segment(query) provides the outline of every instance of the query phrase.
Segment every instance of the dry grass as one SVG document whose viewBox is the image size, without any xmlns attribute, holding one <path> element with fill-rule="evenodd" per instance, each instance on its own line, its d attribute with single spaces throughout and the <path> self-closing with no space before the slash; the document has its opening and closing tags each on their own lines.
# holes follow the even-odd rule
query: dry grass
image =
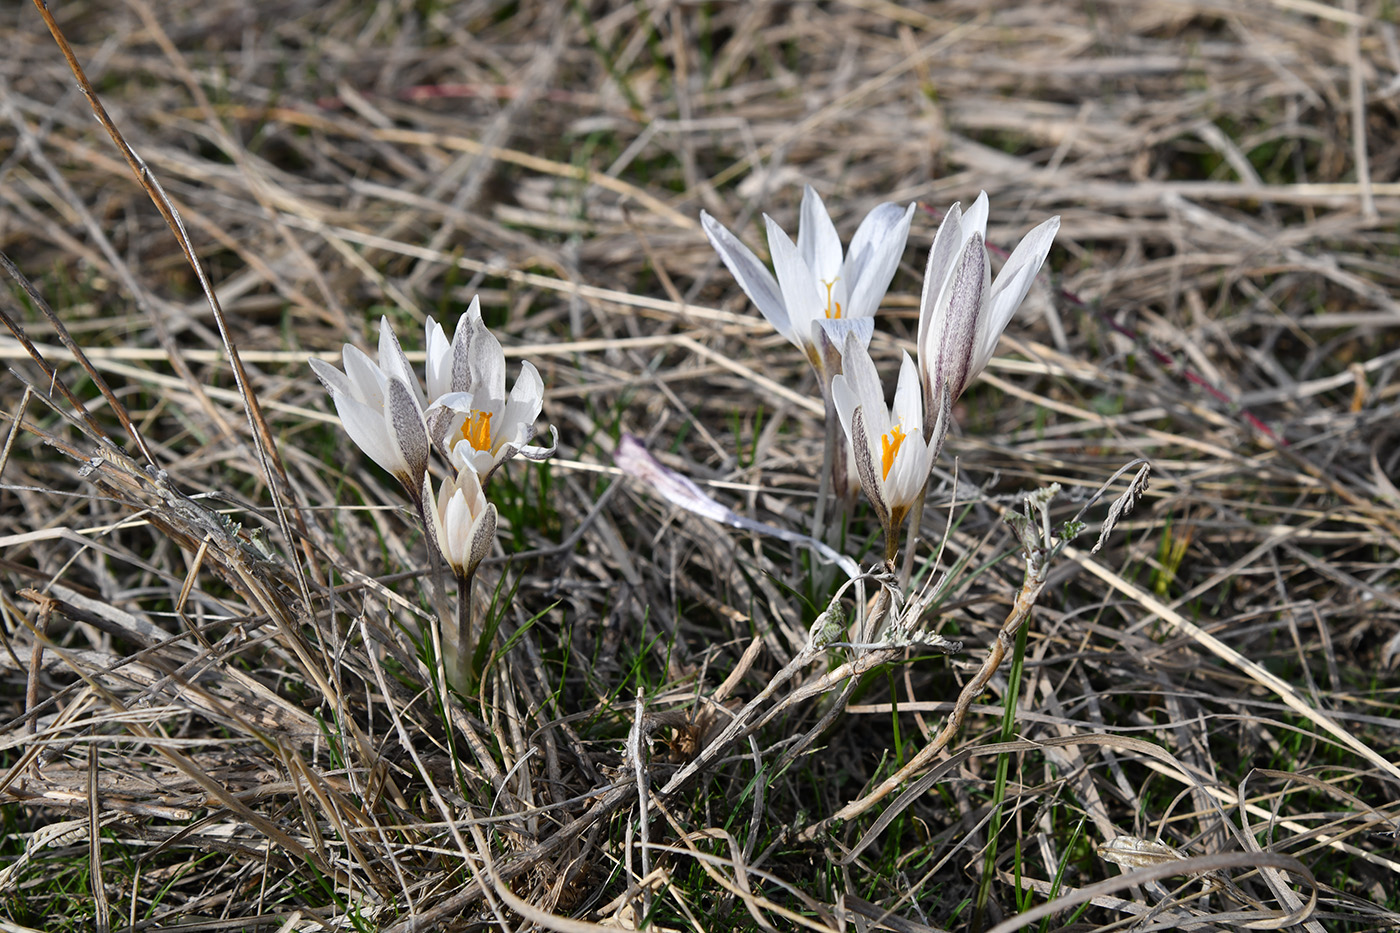
<svg viewBox="0 0 1400 933">
<path fill-rule="evenodd" d="M 3 915 L 6 929 L 257 929 L 622 928 L 1009 929 L 1042 922 L 1030 909 L 1064 896 L 1050 927 L 1231 928 L 1277 916 L 1308 929 L 1393 930 L 1400 921 L 1400 676 L 1400 305 L 1400 42 L 1389 5 L 1282 2 L 627 4 L 131 3 L 52 8 L 113 120 L 177 206 L 223 308 L 217 319 L 175 237 L 93 116 L 36 8 L 6 5 L 0 79 L 0 245 L 88 358 L 86 373 L 14 279 L 2 304 L 36 349 L 4 337 L 3 572 Z M 966 396 L 927 535 L 947 538 L 958 585 L 928 625 L 966 642 L 962 656 L 880 655 L 842 691 L 828 674 L 857 652 L 789 666 L 833 584 L 801 554 L 674 512 L 611 468 L 613 442 L 629 430 L 745 515 L 800 529 L 810 508 L 823 427 L 807 367 L 746 302 L 697 229 L 702 207 L 758 245 L 758 211 L 793 226 L 802 181 L 820 188 L 844 233 L 878 200 L 923 203 L 872 351 L 888 362 L 912 336 L 924 251 L 944 207 L 989 191 L 992 243 L 1006 246 L 1050 213 L 1064 216 L 1056 250 L 987 376 Z M 427 555 L 395 487 L 341 435 L 304 360 L 365 339 L 382 313 L 411 335 L 427 313 L 452 320 L 476 292 L 508 350 L 541 366 L 561 456 L 542 470 L 515 463 L 500 484 L 499 649 L 478 696 L 441 703 L 425 633 Z M 845 822 L 830 819 L 926 748 L 1000 628 L 1022 579 L 1002 511 L 1035 486 L 1060 482 L 1063 519 L 1127 460 L 1150 458 L 1154 487 L 1101 553 L 1068 550 L 1052 568 L 1017 669 L 994 676 L 928 774 Z M 769 722 L 702 751 L 783 670 Z M 850 528 L 850 548 L 864 548 L 875 525 L 863 508 Z"/>
</svg>

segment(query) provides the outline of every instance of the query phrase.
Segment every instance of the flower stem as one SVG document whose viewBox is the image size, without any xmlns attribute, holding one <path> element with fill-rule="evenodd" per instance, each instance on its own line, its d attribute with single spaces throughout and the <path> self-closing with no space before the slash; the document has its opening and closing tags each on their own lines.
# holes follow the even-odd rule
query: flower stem
<svg viewBox="0 0 1400 933">
<path fill-rule="evenodd" d="M 441 661 L 443 658 L 443 642 L 445 627 L 451 618 L 447 600 L 446 563 L 441 553 L 433 522 L 429 516 L 422 495 L 410 495 L 416 514 L 423 529 L 430 561 L 430 578 L 429 595 L 437 616 L 437 623 L 433 628 L 435 652 Z M 445 685 L 442 701 L 446 702 Z"/>
<path fill-rule="evenodd" d="M 906 543 L 906 549 L 899 577 L 899 583 L 902 590 L 907 590 L 912 576 L 914 556 L 920 533 L 922 514 L 924 510 L 928 488 L 927 482 L 916 499 L 912 508 L 909 520 L 909 528 Z"/>
<path fill-rule="evenodd" d="M 824 397 L 826 412 L 824 452 L 816 507 L 812 526 L 811 537 L 819 541 L 824 540 L 827 505 L 833 489 L 833 476 L 836 465 L 836 457 L 837 445 L 841 431 L 830 392 L 826 390 Z M 844 471 L 844 463 L 840 464 Z"/>
<path fill-rule="evenodd" d="M 458 577 L 457 636 L 457 656 L 455 663 L 460 681 L 456 686 L 465 693 L 469 692 L 473 678 L 472 663 L 474 652 L 472 639 L 471 606 L 472 587 L 475 573 Z"/>
</svg>

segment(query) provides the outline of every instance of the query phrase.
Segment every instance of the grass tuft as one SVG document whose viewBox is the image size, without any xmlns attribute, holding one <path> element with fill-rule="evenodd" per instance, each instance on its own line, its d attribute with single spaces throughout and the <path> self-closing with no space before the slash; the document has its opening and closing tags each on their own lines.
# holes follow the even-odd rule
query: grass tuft
<svg viewBox="0 0 1400 933">
<path fill-rule="evenodd" d="M 0 920 L 7 929 L 423 930 L 504 928 L 1094 930 L 1133 925 L 1379 930 L 1400 927 L 1400 479 L 1399 172 L 1391 11 L 1383 5 L 845 4 L 160 4 L 48 7 L 109 120 L 99 125 L 38 5 L 0 8 L 0 250 L 7 260 L 0 384 Z M 913 338 L 926 249 L 947 206 L 990 193 L 989 241 L 999 262 L 1035 221 L 1061 214 L 1057 245 L 988 372 L 963 400 L 924 515 L 914 576 L 920 632 L 961 639 L 961 653 L 813 640 L 841 580 L 807 551 L 681 513 L 612 466 L 624 432 L 742 516 L 792 530 L 809 528 L 825 428 L 807 364 L 749 306 L 699 231 L 704 208 L 763 252 L 762 213 L 793 231 L 802 183 L 818 187 L 844 236 L 878 201 L 919 202 L 909 248 L 880 317 L 871 353 L 890 372 Z M 476 584 L 487 625 L 467 683 L 443 689 L 431 561 L 397 484 L 352 447 L 305 361 L 372 341 L 383 314 L 418 348 L 426 314 L 451 321 L 475 294 L 510 359 L 538 365 L 561 450 L 544 466 L 512 461 L 490 483 L 502 530 Z M 1086 525 L 1046 568 L 1033 614 L 1019 614 L 1026 559 L 1006 515 L 1054 483 L 1048 521 Z M 1149 459 L 1153 484 L 1094 553 L 1109 501 L 1081 510 L 1121 466 Z M 883 537 L 862 504 L 829 537 L 868 567 Z M 848 591 L 838 605 L 853 618 L 873 609 Z"/>
</svg>

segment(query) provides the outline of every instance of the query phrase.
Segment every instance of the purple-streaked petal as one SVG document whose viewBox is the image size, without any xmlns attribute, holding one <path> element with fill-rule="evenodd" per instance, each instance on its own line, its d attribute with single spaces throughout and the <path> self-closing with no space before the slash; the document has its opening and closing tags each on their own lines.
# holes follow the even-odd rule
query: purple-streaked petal
<svg viewBox="0 0 1400 933">
<path fill-rule="evenodd" d="M 420 482 L 419 497 L 423 505 L 427 527 L 432 544 L 446 561 L 451 564 L 443 513 L 452 490 L 450 481 L 444 481 L 436 498 L 432 494 L 432 479 L 426 472 Z"/>
<path fill-rule="evenodd" d="M 473 334 L 472 322 L 481 320 L 479 297 L 474 295 L 463 318 L 459 320 L 452 341 L 448 387 L 443 391 L 453 391 L 464 392 L 472 389 L 472 367 L 471 349 Z"/>
<path fill-rule="evenodd" d="M 520 445 L 516 453 L 520 456 L 536 462 L 548 459 L 554 455 L 558 447 L 558 432 L 554 425 L 549 425 L 548 429 L 551 436 L 550 446 L 546 447 L 540 446 Z"/>
<path fill-rule="evenodd" d="M 813 363 L 819 378 L 819 387 L 824 399 L 829 400 L 831 379 L 842 371 L 842 355 L 841 351 L 844 341 L 834 341 L 830 331 L 822 325 L 834 323 L 824 318 L 812 322 L 810 329 L 815 350 Z"/>
<path fill-rule="evenodd" d="M 471 538 L 468 543 L 466 572 L 468 576 L 474 573 L 481 561 L 488 555 L 497 530 L 497 510 L 495 504 L 488 504 L 483 512 L 471 526 Z"/>
<path fill-rule="evenodd" d="M 643 443 L 631 434 L 623 433 L 613 452 L 613 460 L 619 469 L 647 485 L 674 505 L 728 526 L 774 537 L 787 542 L 810 547 L 826 560 L 836 564 L 852 579 L 860 577 L 860 569 L 853 560 L 838 553 L 824 543 L 789 529 L 771 526 L 743 517 L 712 499 L 686 477 L 662 465 L 648 452 Z"/>
<path fill-rule="evenodd" d="M 386 316 L 382 316 L 380 324 L 379 359 L 379 367 L 386 377 L 400 379 L 416 401 L 420 412 L 425 406 L 423 393 L 416 374 L 408 360 L 395 333 L 390 326 Z"/>
<path fill-rule="evenodd" d="M 948 210 L 935 236 L 926 266 L 921 296 L 918 333 L 916 345 L 919 349 L 921 365 L 927 370 L 932 357 L 926 356 L 924 349 L 930 340 L 938 340 L 929 333 L 940 333 L 945 324 L 940 317 L 946 313 L 946 308 L 939 301 L 964 242 L 961 232 L 962 226 L 962 215 L 959 203 L 954 203 Z"/>
<path fill-rule="evenodd" d="M 709 496 L 689 478 L 666 467 L 656 460 L 639 440 L 630 434 L 624 434 L 613 451 L 613 460 L 620 470 L 640 480 L 670 503 L 714 521 L 726 524 L 734 524 L 737 517 L 735 513 Z"/>
<path fill-rule="evenodd" d="M 930 466 L 941 452 L 951 425 L 953 396 L 944 386 L 939 386 L 936 397 L 936 416 L 926 410 L 926 425 L 932 423 L 932 430 L 928 432 L 927 444 L 929 451 Z"/>
<path fill-rule="evenodd" d="M 460 429 L 465 417 L 459 412 L 449 407 L 440 406 L 436 404 L 431 405 L 425 415 L 425 424 L 430 441 L 434 447 L 441 447 L 454 429 Z"/>
<path fill-rule="evenodd" d="M 904 251 L 915 207 L 912 203 L 902 210 L 894 203 L 882 203 L 869 213 L 856 232 L 846 259 L 843 273 L 847 290 L 847 303 L 842 317 L 858 318 L 874 316 L 898 267 Z"/>
<path fill-rule="evenodd" d="M 853 444 L 853 449 L 857 473 L 860 477 L 862 488 L 874 508 L 881 523 L 889 535 L 891 511 L 890 505 L 885 495 L 882 465 L 877 464 L 874 459 L 875 452 L 870 444 Z M 852 434 L 869 437 L 869 428 L 865 422 L 865 408 L 857 407 L 851 414 Z"/>
<path fill-rule="evenodd" d="M 947 386 L 955 399 L 960 396 L 971 376 L 970 369 L 971 359 L 977 343 L 977 334 L 989 277 L 989 261 L 982 237 L 975 233 L 968 241 L 952 278 L 939 300 L 947 309 L 942 335 L 932 334 L 932 338 L 939 340 L 932 357 L 936 365 L 930 367 L 937 384 Z"/>
<path fill-rule="evenodd" d="M 409 473 L 404 484 L 411 489 L 417 489 L 421 482 L 421 477 L 426 473 L 429 450 L 428 439 L 422 411 L 411 390 L 398 377 L 389 377 L 388 382 L 387 417 L 392 441 L 401 453 Z"/>
<path fill-rule="evenodd" d="M 710 215 L 701 211 L 702 226 L 713 247 L 742 289 L 762 314 L 779 333 L 790 340 L 791 326 L 789 314 L 778 282 L 774 276 L 743 243 Z"/>
<path fill-rule="evenodd" d="M 314 373 L 328 393 L 334 396 L 343 395 L 353 398 L 353 394 L 350 383 L 346 375 L 331 364 L 316 358 L 309 358 L 308 362 Z"/>
</svg>

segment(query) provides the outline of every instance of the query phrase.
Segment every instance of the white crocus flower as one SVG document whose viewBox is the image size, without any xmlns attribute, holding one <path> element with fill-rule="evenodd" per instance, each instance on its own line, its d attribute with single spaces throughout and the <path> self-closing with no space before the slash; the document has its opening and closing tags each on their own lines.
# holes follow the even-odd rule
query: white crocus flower
<svg viewBox="0 0 1400 933">
<path fill-rule="evenodd" d="M 940 226 L 929 254 L 921 301 L 917 344 L 925 421 L 924 434 L 936 456 L 941 449 L 949 427 L 952 405 L 990 360 L 1001 335 L 1027 293 L 1047 255 L 1060 224 L 1058 215 L 1031 230 L 1012 252 L 993 283 L 990 276 L 990 262 L 985 244 L 988 203 L 983 191 L 965 215 L 955 203 Z"/>
<path fill-rule="evenodd" d="M 763 215 L 776 278 L 751 250 L 710 215 L 701 211 L 702 225 L 712 245 L 744 291 L 775 329 L 805 354 L 822 379 L 822 390 L 825 395 L 832 376 L 840 370 L 840 354 L 848 334 L 857 334 L 863 347 L 868 345 L 873 332 L 873 318 L 898 267 L 903 252 L 915 205 L 903 209 L 889 202 L 876 206 L 859 225 L 848 252 L 843 253 L 840 238 L 818 193 L 806 185 L 801 205 L 801 217 L 796 245 L 771 217 Z"/>
<path fill-rule="evenodd" d="M 332 397 L 338 414 L 349 436 L 371 459 L 399 480 L 415 499 L 420 495 L 427 468 L 429 444 L 425 421 L 422 389 L 385 317 L 381 320 L 378 365 L 354 345 L 345 345 L 343 355 L 344 373 L 322 360 L 310 359 L 309 364 Z"/>
<path fill-rule="evenodd" d="M 504 352 L 499 342 L 483 322 L 476 299 L 460 321 L 450 343 L 435 322 L 430 323 L 428 333 L 428 371 L 429 393 L 436 396 L 427 414 L 434 443 L 446 443 L 456 469 L 472 468 L 484 482 L 501 463 L 517 454 L 532 460 L 543 460 L 554 454 L 558 435 L 550 428 L 554 440 L 549 448 L 529 446 L 542 407 L 544 384 L 539 372 L 529 361 L 523 361 L 516 381 L 507 397 Z"/>
<path fill-rule="evenodd" d="M 443 479 L 436 497 L 432 497 L 431 478 L 425 477 L 423 487 L 425 510 L 438 547 L 447 563 L 459 580 L 467 580 L 472 577 L 481 561 L 488 553 L 496 532 L 497 512 L 495 505 L 487 501 L 478 475 L 471 468 L 457 471 L 456 477 Z"/>
<path fill-rule="evenodd" d="M 832 392 L 840 423 L 846 434 L 862 487 L 885 529 L 886 559 L 894 559 L 899 531 L 907 515 L 923 493 L 936 453 L 925 440 L 925 417 L 917 368 L 908 353 L 904 353 L 892 407 L 886 407 L 884 393 L 876 368 L 867 351 L 855 335 L 848 336 L 844 352 L 844 371 L 833 379 Z"/>
</svg>

